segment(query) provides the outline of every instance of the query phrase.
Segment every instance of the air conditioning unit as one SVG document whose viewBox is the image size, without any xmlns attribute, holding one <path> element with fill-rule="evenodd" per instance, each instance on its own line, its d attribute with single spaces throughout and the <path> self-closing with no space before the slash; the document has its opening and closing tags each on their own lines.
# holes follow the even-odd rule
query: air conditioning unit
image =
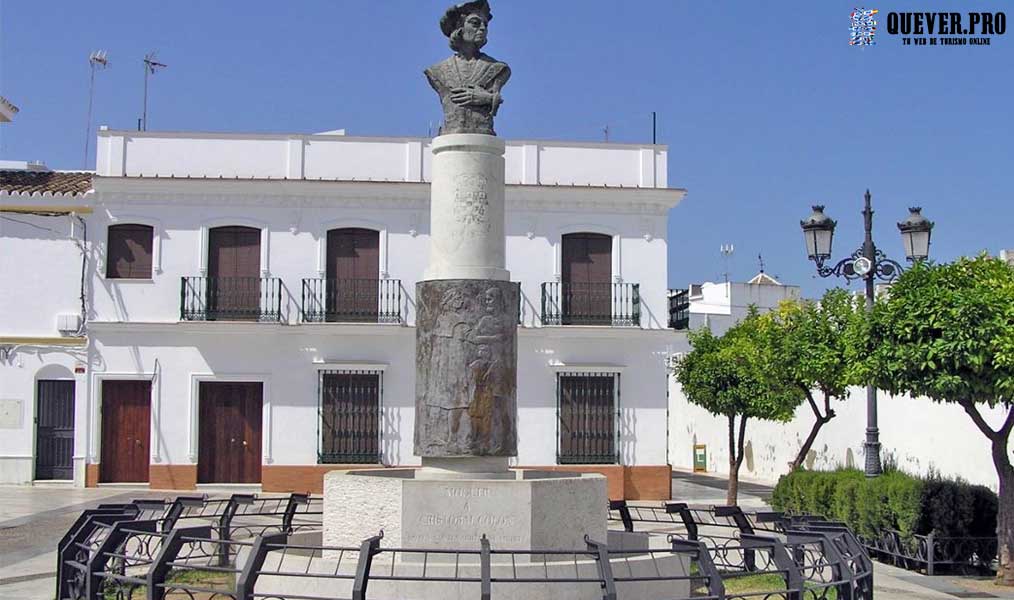
<svg viewBox="0 0 1014 600">
<path fill-rule="evenodd" d="M 69 334 L 78 333 L 81 323 L 81 319 L 79 314 L 59 314 L 57 317 L 57 329 L 62 333 Z"/>
</svg>

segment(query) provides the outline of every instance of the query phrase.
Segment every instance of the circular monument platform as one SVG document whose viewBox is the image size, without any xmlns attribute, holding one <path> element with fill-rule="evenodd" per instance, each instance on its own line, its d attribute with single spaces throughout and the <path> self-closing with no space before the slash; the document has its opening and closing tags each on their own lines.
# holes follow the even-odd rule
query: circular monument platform
<svg viewBox="0 0 1014 600">
<path fill-rule="evenodd" d="M 356 471 L 333 471 L 324 476 L 324 496 L 323 541 L 326 546 L 358 546 L 362 541 L 383 531 L 385 546 L 442 549 L 476 549 L 484 534 L 497 549 L 540 550 L 569 550 L 586 547 L 585 536 L 597 540 L 606 540 L 608 502 L 605 477 L 601 475 L 524 470 L 488 473 L 441 473 L 439 468 L 418 469 L 376 469 Z"/>
</svg>

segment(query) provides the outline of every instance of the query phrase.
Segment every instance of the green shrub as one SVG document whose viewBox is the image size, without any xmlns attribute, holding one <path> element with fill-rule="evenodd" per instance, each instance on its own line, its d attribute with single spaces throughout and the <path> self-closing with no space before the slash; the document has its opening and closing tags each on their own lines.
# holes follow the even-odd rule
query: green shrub
<svg viewBox="0 0 1014 600">
<path fill-rule="evenodd" d="M 897 530 L 904 539 L 910 540 L 913 535 L 926 535 L 932 532 L 939 536 L 952 537 L 990 537 L 995 535 L 998 501 L 995 493 L 982 486 L 974 486 L 962 481 L 943 479 L 936 475 L 920 478 L 893 469 L 878 477 L 869 479 L 860 471 L 852 468 L 825 472 L 798 470 L 781 478 L 772 495 L 772 505 L 777 510 L 792 514 L 812 514 L 843 522 L 862 536 L 873 537 L 886 530 Z"/>
<path fill-rule="evenodd" d="M 918 525 L 923 509 L 923 498 L 925 491 L 924 481 L 897 471 L 893 471 L 873 480 L 883 486 L 886 492 L 887 507 L 890 518 L 890 527 L 899 531 L 904 538 L 909 538 L 917 532 Z"/>
<path fill-rule="evenodd" d="M 842 471 L 838 478 L 839 483 L 832 498 L 832 504 L 829 516 L 834 520 L 852 524 L 858 522 L 859 517 L 857 507 L 859 496 L 865 483 L 865 477 L 860 471 Z"/>
</svg>

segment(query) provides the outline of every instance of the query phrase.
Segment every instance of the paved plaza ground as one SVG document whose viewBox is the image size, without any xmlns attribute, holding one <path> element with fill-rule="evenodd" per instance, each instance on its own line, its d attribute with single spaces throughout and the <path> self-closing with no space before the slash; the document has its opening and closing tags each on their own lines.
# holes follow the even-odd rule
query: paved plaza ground
<svg viewBox="0 0 1014 600">
<path fill-rule="evenodd" d="M 74 520 L 79 511 L 104 503 L 126 502 L 133 499 L 172 497 L 193 492 L 157 492 L 119 488 L 84 489 L 67 487 L 24 487 L 0 486 L 0 600 L 51 600 L 55 594 L 55 544 Z M 945 577 L 929 577 L 876 563 L 875 572 L 876 600 L 942 600 L 960 598 L 999 598 L 1014 599 L 1014 593 L 1000 590 L 984 579 Z M 673 476 L 672 486 L 673 498 L 693 504 L 725 504 L 725 481 L 721 478 L 677 472 Z M 771 487 L 743 481 L 740 486 L 740 505 L 747 509 L 766 508 Z"/>
</svg>

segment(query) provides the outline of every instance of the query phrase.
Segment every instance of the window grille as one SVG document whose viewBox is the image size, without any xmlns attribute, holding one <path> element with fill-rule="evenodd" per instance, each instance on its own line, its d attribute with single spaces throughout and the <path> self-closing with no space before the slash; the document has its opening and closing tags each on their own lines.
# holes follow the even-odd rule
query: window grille
<svg viewBox="0 0 1014 600">
<path fill-rule="evenodd" d="M 323 464 L 374 464 L 381 462 L 382 392 L 382 371 L 332 370 L 320 370 L 318 376 L 318 463 Z"/>
<path fill-rule="evenodd" d="M 619 410 L 620 390 L 620 373 L 601 372 L 597 373 L 572 373 L 562 372 L 557 375 L 558 464 L 614 464 L 619 462 L 618 447 L 620 416 Z"/>
</svg>

